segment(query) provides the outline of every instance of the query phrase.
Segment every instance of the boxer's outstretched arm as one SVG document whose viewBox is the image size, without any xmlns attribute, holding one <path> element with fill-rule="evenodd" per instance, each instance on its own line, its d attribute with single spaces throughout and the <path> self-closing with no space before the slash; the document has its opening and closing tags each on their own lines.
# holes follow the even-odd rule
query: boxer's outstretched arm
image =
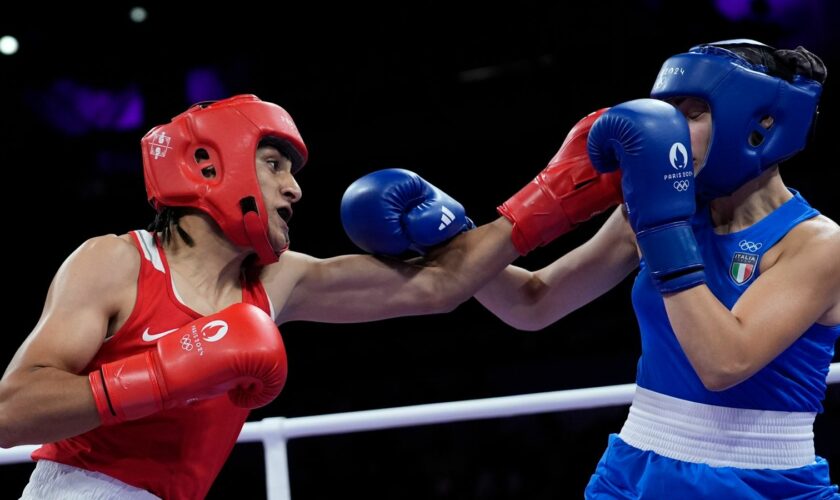
<svg viewBox="0 0 840 500">
<path fill-rule="evenodd" d="M 533 272 L 519 267 L 509 266 L 479 291 L 475 296 L 486 308 L 509 325 L 522 330 L 539 330 L 549 325 L 608 291 L 616 285 L 638 266 L 639 260 L 632 231 L 619 206 L 596 234 L 589 240 L 544 268 Z"/>
<path fill-rule="evenodd" d="M 49 442 L 83 433 L 101 425 L 87 374 L 80 374 L 100 348 L 108 330 L 109 321 L 118 314 L 119 306 L 135 286 L 140 264 L 138 254 L 131 244 L 115 236 L 104 236 L 88 240 L 66 260 L 57 273 L 50 287 L 41 317 L 34 329 L 15 355 L 0 382 L 0 446 L 7 447 L 23 444 Z"/>
<path fill-rule="evenodd" d="M 447 312 L 468 299 L 484 284 L 496 275 L 519 255 L 511 240 L 512 225 L 503 217 L 495 221 L 459 235 L 444 245 L 431 251 L 424 257 L 405 262 L 391 258 L 366 255 L 348 255 L 325 259 L 319 259 L 295 252 L 286 252 L 278 263 L 266 268 L 262 278 L 276 308 L 278 323 L 295 320 L 330 322 L 361 322 L 401 316 Z"/>
<path fill-rule="evenodd" d="M 377 254 L 398 254 L 408 249 L 431 250 L 425 257 L 410 263 L 366 256 L 348 256 L 322 260 L 290 253 L 263 273 L 263 280 L 278 314 L 278 323 L 296 319 L 337 322 L 367 321 L 391 317 L 449 311 L 473 295 L 517 257 L 547 243 L 573 229 L 593 216 L 619 204 L 621 197 L 619 173 L 600 174 L 593 169 L 586 152 L 587 136 L 592 125 L 606 110 L 599 110 L 578 121 L 548 165 L 530 182 L 496 209 L 503 217 L 488 225 L 463 233 L 444 244 L 454 234 L 471 226 L 460 203 L 413 172 L 399 169 L 380 170 L 367 175 L 352 184 L 342 199 L 342 221 L 349 236 L 361 248 Z M 516 297 L 508 297 L 512 305 Z"/>
</svg>

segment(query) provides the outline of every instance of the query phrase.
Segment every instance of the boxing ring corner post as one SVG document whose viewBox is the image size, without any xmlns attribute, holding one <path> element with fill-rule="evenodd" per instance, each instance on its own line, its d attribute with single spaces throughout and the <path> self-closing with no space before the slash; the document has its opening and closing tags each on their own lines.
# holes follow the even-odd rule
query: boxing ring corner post
<svg viewBox="0 0 840 500">
<path fill-rule="evenodd" d="M 291 438 L 335 434 L 491 418 L 499 418 L 571 410 L 588 409 L 629 404 L 632 400 L 636 384 L 619 385 L 482 399 L 428 404 L 412 406 L 290 418 L 273 417 L 258 421 L 246 423 L 237 442 L 262 442 L 264 447 L 266 478 L 267 500 L 291 500 L 286 443 Z M 28 462 L 37 445 L 25 445 L 0 450 L 0 464 L 23 463 Z M 830 365 L 827 384 L 840 383 L 840 362 Z"/>
</svg>

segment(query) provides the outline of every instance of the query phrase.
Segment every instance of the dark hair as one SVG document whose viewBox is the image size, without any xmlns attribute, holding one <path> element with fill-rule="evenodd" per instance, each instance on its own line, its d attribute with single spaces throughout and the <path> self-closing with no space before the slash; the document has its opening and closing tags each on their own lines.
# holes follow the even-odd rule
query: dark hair
<svg viewBox="0 0 840 500">
<path fill-rule="evenodd" d="M 794 49 L 775 49 L 771 47 L 752 44 L 744 44 L 735 43 L 731 44 L 718 45 L 733 52 L 751 64 L 760 68 L 767 74 L 792 81 L 796 75 L 800 75 L 823 84 L 827 75 L 827 68 L 821 59 L 816 55 L 801 46 Z"/>
<path fill-rule="evenodd" d="M 292 162 L 292 168 L 294 172 L 302 165 L 302 157 L 298 151 L 287 141 L 273 136 L 268 136 L 261 139 L 258 144 L 258 149 L 267 146 L 273 147 Z"/>
<path fill-rule="evenodd" d="M 188 233 L 180 226 L 179 221 L 180 217 L 187 213 L 187 209 L 180 207 L 163 207 L 156 215 L 154 221 L 146 228 L 149 232 L 160 233 L 162 243 L 166 244 L 170 242 L 173 236 L 172 231 L 173 225 L 183 241 L 189 246 L 194 246 L 194 241 Z"/>
</svg>

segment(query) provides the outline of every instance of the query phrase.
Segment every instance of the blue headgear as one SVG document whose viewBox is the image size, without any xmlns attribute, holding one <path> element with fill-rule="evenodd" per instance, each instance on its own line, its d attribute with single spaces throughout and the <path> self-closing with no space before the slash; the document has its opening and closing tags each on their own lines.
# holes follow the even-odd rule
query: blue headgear
<svg viewBox="0 0 840 500">
<path fill-rule="evenodd" d="M 705 161 L 696 178 L 697 195 L 702 201 L 729 195 L 748 181 L 758 176 L 766 169 L 792 156 L 804 148 L 817 111 L 817 106 L 822 89 L 821 83 L 801 75 L 793 75 L 791 81 L 768 74 L 768 67 L 752 63 L 726 46 L 761 48 L 773 51 L 770 47 L 752 40 L 741 39 L 694 46 L 687 52 L 670 57 L 663 65 L 651 92 L 652 98 L 693 97 L 706 101 L 710 107 L 712 119 L 712 131 Z M 761 121 L 768 116 L 773 118 L 773 125 L 768 129 L 761 126 Z"/>
</svg>

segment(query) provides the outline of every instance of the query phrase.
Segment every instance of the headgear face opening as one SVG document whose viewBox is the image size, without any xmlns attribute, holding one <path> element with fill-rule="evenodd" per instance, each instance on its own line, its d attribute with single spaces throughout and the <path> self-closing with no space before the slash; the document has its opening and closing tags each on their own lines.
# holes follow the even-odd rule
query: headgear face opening
<svg viewBox="0 0 840 500">
<path fill-rule="evenodd" d="M 289 145 L 283 153 L 290 156 L 293 174 L 306 163 L 308 151 L 290 115 L 278 105 L 262 101 L 254 95 L 238 95 L 221 101 L 197 104 L 172 119 L 170 123 L 152 128 L 141 140 L 145 183 L 149 202 L 158 212 L 164 207 L 193 207 L 210 215 L 233 244 L 254 249 L 263 265 L 277 261 L 284 248 L 276 251 L 271 245 L 268 234 L 268 218 L 256 172 L 255 159 L 256 151 L 261 140 L 270 136 Z"/>
<path fill-rule="evenodd" d="M 710 107 L 712 119 L 712 130 L 707 156 L 696 177 L 698 198 L 703 201 L 729 195 L 768 168 L 792 156 L 804 148 L 816 113 L 823 85 L 801 75 L 794 75 L 790 81 L 767 74 L 767 68 L 751 62 L 726 47 L 752 47 L 773 51 L 770 47 L 752 40 L 730 40 L 692 47 L 689 52 L 676 55 L 665 61 L 652 88 L 651 97 L 663 100 L 678 97 L 694 97 L 706 101 Z M 773 117 L 772 125 L 767 129 L 760 123 L 767 117 Z"/>
</svg>

